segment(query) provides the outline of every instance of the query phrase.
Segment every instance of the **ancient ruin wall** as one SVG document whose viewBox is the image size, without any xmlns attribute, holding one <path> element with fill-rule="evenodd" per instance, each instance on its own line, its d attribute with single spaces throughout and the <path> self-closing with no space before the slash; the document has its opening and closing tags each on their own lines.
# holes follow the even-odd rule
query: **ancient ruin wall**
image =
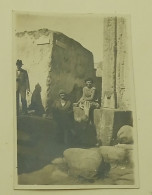
<svg viewBox="0 0 152 195">
<path fill-rule="evenodd" d="M 69 94 L 74 93 L 74 97 L 73 101 L 78 101 L 78 100 L 82 94 L 83 93 L 79 91 L 84 85 L 84 79 L 87 77 L 91 77 L 95 80 L 95 73 L 92 53 L 86 49 L 80 44 L 74 40 L 60 33 L 54 33 L 53 42 L 53 46 L 51 60 L 51 71 L 49 72 L 48 81 L 48 86 L 49 91 L 48 95 L 49 103 L 48 107 L 51 107 L 51 105 L 56 98 L 58 98 L 58 93 L 60 89 L 66 90 L 67 94 Z"/>
<path fill-rule="evenodd" d="M 58 98 L 58 93 L 61 88 L 71 95 L 73 101 L 78 101 L 82 94 L 82 88 L 84 85 L 84 79 L 87 77 L 92 77 L 96 84 L 96 80 L 92 53 L 86 49 L 79 43 L 61 33 L 55 32 L 46 29 L 42 29 L 37 31 L 25 32 L 17 33 L 15 42 L 16 48 L 16 52 L 15 59 L 21 59 L 25 65 L 22 67 L 28 71 L 31 89 L 32 93 L 36 84 L 39 83 L 42 88 L 41 96 L 44 107 L 49 110 L 54 100 Z"/>
<path fill-rule="evenodd" d="M 47 87 L 46 82 L 47 84 L 47 78 L 49 69 L 49 65 L 51 60 L 52 46 L 53 37 L 53 33 L 47 30 L 43 29 L 38 31 L 25 32 L 17 33 L 15 42 L 16 48 L 16 52 L 15 59 L 21 59 L 23 62 L 23 69 L 27 70 L 29 77 L 31 92 L 33 92 L 36 84 L 38 83 L 41 85 L 42 89 L 41 95 L 42 97 L 42 101 L 45 108 L 47 101 L 47 95 L 46 97 L 47 91 Z"/>
<path fill-rule="evenodd" d="M 131 53 L 129 46 L 130 42 L 129 32 L 129 28 L 128 19 L 124 17 L 108 17 L 104 19 L 104 38 L 103 57 L 104 57 L 103 61 L 102 82 L 102 110 L 95 110 L 94 115 L 97 134 L 97 138 L 102 141 L 102 145 L 109 145 L 113 143 L 117 133 L 120 127 L 124 125 L 133 125 L 132 112 L 133 110 L 132 105 L 133 93 L 131 93 L 133 88 L 132 66 Z"/>
</svg>

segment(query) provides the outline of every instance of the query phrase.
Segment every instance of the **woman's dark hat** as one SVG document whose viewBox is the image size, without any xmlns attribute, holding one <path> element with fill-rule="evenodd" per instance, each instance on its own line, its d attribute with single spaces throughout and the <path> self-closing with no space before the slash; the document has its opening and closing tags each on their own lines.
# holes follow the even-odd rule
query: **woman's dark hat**
<svg viewBox="0 0 152 195">
<path fill-rule="evenodd" d="M 36 89 L 41 88 L 40 84 L 38 82 L 35 86 L 35 88 L 38 88 Z"/>
<path fill-rule="evenodd" d="M 16 62 L 16 65 L 25 65 L 21 62 L 23 61 L 18 59 Z"/>
</svg>

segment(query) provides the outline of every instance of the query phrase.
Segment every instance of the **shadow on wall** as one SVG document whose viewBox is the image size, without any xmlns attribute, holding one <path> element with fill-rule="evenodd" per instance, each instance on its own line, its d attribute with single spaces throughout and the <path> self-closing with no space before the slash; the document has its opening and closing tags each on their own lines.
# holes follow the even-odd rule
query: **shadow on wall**
<svg viewBox="0 0 152 195">
<path fill-rule="evenodd" d="M 41 94 L 41 90 L 42 90 L 40 85 L 38 82 L 35 86 L 35 88 L 32 94 L 31 100 L 31 104 L 29 106 L 29 110 L 33 111 L 31 110 L 33 110 L 34 114 L 38 116 L 42 116 L 45 112 L 42 102 Z"/>
</svg>

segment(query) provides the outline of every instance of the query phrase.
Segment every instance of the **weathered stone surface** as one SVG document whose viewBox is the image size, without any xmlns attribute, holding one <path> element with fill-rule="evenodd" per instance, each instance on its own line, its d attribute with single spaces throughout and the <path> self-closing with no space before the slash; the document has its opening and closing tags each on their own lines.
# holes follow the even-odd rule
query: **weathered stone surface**
<svg viewBox="0 0 152 195">
<path fill-rule="evenodd" d="M 113 181 L 112 184 L 115 185 L 133 185 L 134 183 L 134 172 L 133 168 L 131 168 L 127 166 L 117 166 L 115 167 L 110 169 L 108 176 L 108 178 L 109 178 Z"/>
<path fill-rule="evenodd" d="M 122 17 L 117 17 L 117 65 L 116 70 L 117 68 L 116 74 L 117 86 L 116 84 L 117 96 L 117 105 L 119 109 L 124 110 L 131 110 L 132 108 L 132 101 L 133 103 L 132 99 L 131 101 L 132 95 L 131 89 L 133 85 L 133 78 L 131 78 L 131 72 L 132 64 L 130 52 L 128 52 L 129 47 L 128 43 L 129 39 L 128 33 L 129 34 L 128 22 L 126 18 Z"/>
<path fill-rule="evenodd" d="M 130 173 L 131 174 L 127 174 L 120 177 L 120 179 L 127 180 L 132 180 L 130 181 L 134 180 L 134 175 Z"/>
<path fill-rule="evenodd" d="M 92 53 L 81 45 L 81 44 L 74 40 L 61 33 L 52 31 L 47 29 L 42 29 L 35 31 L 30 31 L 20 32 L 16 34 L 16 48 L 15 59 L 21 59 L 25 65 L 25 69 L 27 70 L 29 77 L 31 89 L 32 93 L 36 84 L 39 83 L 42 88 L 41 96 L 43 105 L 47 111 L 51 109 L 51 105 L 58 96 L 59 89 L 64 89 L 71 97 L 71 101 L 75 102 L 79 100 L 82 94 L 82 88 L 84 85 L 84 79 L 91 76 L 96 84 L 96 79 Z M 17 62 L 15 60 L 14 64 Z M 101 88 L 101 82 L 100 85 Z"/>
<path fill-rule="evenodd" d="M 117 147 L 127 150 L 133 150 L 134 149 L 134 145 L 132 144 L 118 144 L 114 146 Z"/>
<path fill-rule="evenodd" d="M 58 158 L 54 159 L 51 163 L 57 165 L 64 164 L 65 162 L 64 158 Z"/>
<path fill-rule="evenodd" d="M 72 148 L 64 151 L 64 157 L 66 162 L 67 162 L 69 169 L 69 171 L 70 175 L 75 176 L 80 176 L 87 179 L 91 179 L 95 177 L 96 175 L 100 173 L 100 171 L 102 164 L 102 157 L 98 149 L 96 148 L 88 149 Z"/>
<path fill-rule="evenodd" d="M 117 133 L 121 126 L 122 127 L 124 125 L 132 125 L 132 112 L 128 111 L 122 111 L 117 109 L 111 110 L 113 109 L 100 108 L 102 109 L 95 109 L 94 112 L 94 122 L 96 129 L 97 136 L 97 140 L 100 140 L 102 143 L 102 145 L 115 145 L 117 142 Z"/>
<path fill-rule="evenodd" d="M 118 144 L 114 146 L 120 148 L 121 148 L 125 150 L 126 154 L 126 164 L 132 166 L 134 165 L 133 153 L 134 151 L 134 145 L 130 144 Z"/>
<path fill-rule="evenodd" d="M 74 117 L 75 121 L 79 122 L 83 121 L 87 121 L 88 119 L 85 114 L 84 110 L 80 109 L 82 108 L 77 107 L 73 107 L 74 115 Z"/>
<path fill-rule="evenodd" d="M 115 58 L 115 33 L 116 29 L 115 24 L 115 18 L 113 17 L 106 17 L 108 18 L 104 18 L 104 38 L 103 57 L 104 55 L 103 62 L 103 75 L 102 79 L 103 87 L 102 91 L 103 107 L 111 108 L 115 108 L 116 107 L 115 102 L 115 86 L 116 80 L 115 73 L 116 69 Z"/>
<path fill-rule="evenodd" d="M 35 86 L 38 82 L 42 88 L 41 96 L 42 98 L 42 102 L 45 108 L 47 101 L 47 88 L 48 88 L 46 84 L 47 82 L 48 73 L 50 69 L 49 65 L 50 63 L 51 56 L 52 50 L 53 32 L 44 29 L 42 30 L 41 28 L 41 30 L 29 32 L 20 32 L 16 34 L 16 38 L 15 42 L 16 46 L 16 59 L 20 59 L 24 62 L 24 66 L 23 68 L 27 70 L 29 78 L 31 91 L 32 93 L 35 88 Z M 41 44 L 39 45 L 37 41 L 43 37 L 43 38 L 47 38 L 51 41 L 47 44 Z M 15 64 L 17 62 L 14 62 L 14 66 Z"/>
<path fill-rule="evenodd" d="M 101 146 L 100 149 L 101 154 L 103 157 L 104 161 L 111 164 L 112 165 L 116 165 L 125 163 L 126 156 L 126 152 L 125 149 L 113 146 Z"/>
<path fill-rule="evenodd" d="M 123 17 L 106 17 L 104 20 L 104 38 L 103 57 L 104 55 L 103 64 L 102 80 L 103 84 L 102 95 L 103 103 L 103 107 L 112 108 L 117 108 L 123 110 L 132 110 L 132 103 L 133 101 L 131 100 L 132 96 L 131 91 L 133 83 L 133 79 L 131 73 L 132 63 L 130 54 L 128 51 L 128 36 L 129 31 L 127 19 Z"/>
<path fill-rule="evenodd" d="M 115 185 L 134 185 L 134 181 L 132 180 L 117 180 L 115 183 Z"/>
<path fill-rule="evenodd" d="M 94 123 L 96 128 L 96 132 L 97 140 L 99 141 L 100 139 L 100 142 L 102 138 L 101 129 L 101 124 L 102 120 L 101 122 L 102 116 L 102 109 L 95 109 L 94 112 Z"/>
<path fill-rule="evenodd" d="M 69 176 L 68 175 L 66 172 L 62 171 L 57 167 L 54 165 L 48 165 L 43 168 L 37 171 L 31 173 L 21 174 L 19 177 L 19 184 L 28 185 L 28 184 L 31 185 L 37 184 L 38 185 L 56 184 L 61 184 L 65 182 L 63 181 L 68 181 Z"/>
<path fill-rule="evenodd" d="M 133 142 L 133 127 L 129 126 L 130 125 L 126 125 L 122 127 L 121 127 L 117 134 L 117 138 L 119 143 L 124 144 L 132 144 Z"/>
<path fill-rule="evenodd" d="M 104 109 L 102 110 L 101 125 L 100 133 L 101 139 L 100 137 L 103 146 L 109 146 L 112 140 L 113 132 L 114 121 L 114 117 L 115 111 L 110 109 Z"/>
</svg>

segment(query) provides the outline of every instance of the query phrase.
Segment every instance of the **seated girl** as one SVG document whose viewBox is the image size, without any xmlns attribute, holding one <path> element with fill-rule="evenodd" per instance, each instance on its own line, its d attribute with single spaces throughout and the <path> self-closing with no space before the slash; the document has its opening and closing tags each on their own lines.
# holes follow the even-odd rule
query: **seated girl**
<svg viewBox="0 0 152 195">
<path fill-rule="evenodd" d="M 80 108 L 84 110 L 86 116 L 89 116 L 90 109 L 92 109 L 99 108 L 99 104 L 97 100 L 96 99 L 95 94 L 96 96 L 96 89 L 93 85 L 92 87 L 93 83 L 93 80 L 90 78 L 86 79 L 85 82 L 86 86 L 83 88 L 83 92 L 82 96 L 78 102 L 79 103 L 77 103 Z"/>
</svg>

